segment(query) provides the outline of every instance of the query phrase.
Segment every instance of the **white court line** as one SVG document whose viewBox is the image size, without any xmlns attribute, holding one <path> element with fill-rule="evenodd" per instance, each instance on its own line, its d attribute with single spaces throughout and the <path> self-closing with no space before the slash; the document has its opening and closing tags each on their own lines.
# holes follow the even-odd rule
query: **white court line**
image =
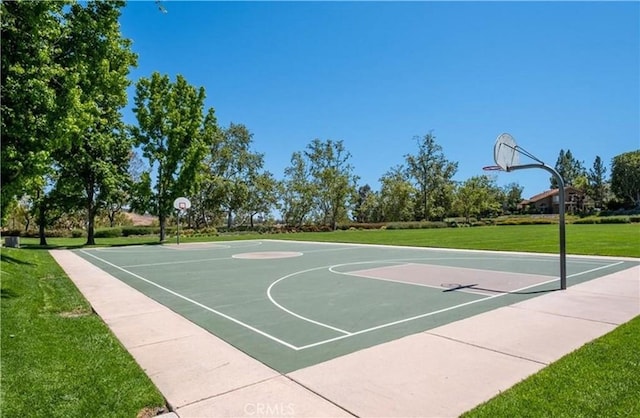
<svg viewBox="0 0 640 418">
<path fill-rule="evenodd" d="M 129 265 L 121 266 L 126 268 L 139 267 L 148 267 L 165 265 L 182 264 L 196 263 L 206 261 L 211 261 L 228 260 L 233 258 L 231 257 L 224 257 L 220 258 L 210 258 L 194 260 L 174 261 L 167 262 L 151 263 L 143 264 Z"/>
<path fill-rule="evenodd" d="M 234 249 L 254 247 L 263 245 L 263 241 L 243 240 L 236 241 L 214 241 L 206 242 L 184 243 L 180 245 L 176 244 L 166 244 L 159 247 L 166 250 L 191 252 L 200 251 L 204 251 L 220 249 L 220 250 L 229 249 Z M 241 244 L 239 245 L 232 245 L 234 244 Z"/>
<path fill-rule="evenodd" d="M 334 251 L 339 251 L 350 250 L 366 248 L 367 247 L 337 247 L 339 248 L 325 249 L 320 249 L 312 250 L 302 251 L 304 254 L 309 253 L 327 252 Z"/>
<path fill-rule="evenodd" d="M 380 325 L 354 332 L 349 335 L 344 335 L 325 340 L 299 347 L 298 350 L 302 350 L 322 345 L 365 333 L 396 325 L 427 317 L 455 309 L 496 298 L 523 291 L 535 287 L 543 285 L 557 281 L 560 278 L 555 278 L 547 281 L 526 286 L 507 293 L 494 295 L 468 302 L 431 312 Z M 567 276 L 567 278 L 571 278 L 588 273 L 621 264 L 623 261 L 615 263 Z"/>
<path fill-rule="evenodd" d="M 84 250 L 79 251 L 83 253 L 164 291 L 235 323 L 254 332 L 295 351 L 299 351 L 337 341 L 354 336 L 409 322 L 477 303 L 505 296 L 510 294 L 546 284 L 559 280 L 557 277 L 547 281 L 523 287 L 508 293 L 494 295 L 430 312 L 399 320 L 379 325 L 365 329 L 353 332 L 346 331 L 299 315 L 283 307 L 273 300 L 270 294 L 271 288 L 280 281 L 295 275 L 311 271 L 330 268 L 335 266 L 325 266 L 306 270 L 293 273 L 283 277 L 272 283 L 268 289 L 267 293 L 271 302 L 286 312 L 298 318 L 335 331 L 344 334 L 340 336 L 301 346 L 296 346 L 267 333 L 228 315 L 200 303 L 194 300 L 127 270 L 108 261 L 94 255 Z M 570 278 L 618 265 L 623 263 L 623 260 L 618 262 L 581 272 L 566 277 Z"/>
<path fill-rule="evenodd" d="M 616 266 L 620 264 L 624 263 L 624 261 L 619 261 L 619 262 L 595 268 L 585 271 L 567 276 L 567 278 L 571 278 L 579 276 L 585 274 L 600 270 L 607 268 Z"/>
<path fill-rule="evenodd" d="M 294 350 L 299 350 L 299 348 L 267 333 L 230 316 L 211 308 L 185 296 L 136 274 L 87 252 L 84 249 L 79 251 L 83 253 L 132 276 L 186 301 L 231 321 L 278 343 Z"/>
<path fill-rule="evenodd" d="M 184 264 L 195 263 L 203 261 L 215 261 L 232 259 L 237 257 L 229 256 L 231 257 L 211 258 L 192 260 L 179 261 L 165 262 L 153 263 L 130 265 L 122 266 L 127 268 L 140 267 L 148 267 L 165 265 L 178 264 Z M 302 254 L 320 252 L 333 251 L 353 249 L 355 248 L 338 248 L 336 249 L 310 250 L 310 251 L 301 252 Z M 248 248 L 253 246 L 243 246 L 241 247 L 227 247 L 232 249 L 239 248 Z M 254 246 L 258 245 L 253 245 Z"/>
<path fill-rule="evenodd" d="M 343 334 L 343 336 L 348 336 L 352 334 L 351 332 L 311 319 L 296 313 L 286 308 L 275 301 L 271 294 L 271 291 L 274 286 L 281 281 L 293 276 L 300 274 L 306 273 L 312 271 L 326 269 L 328 266 L 322 266 L 292 273 L 288 275 L 284 276 L 277 280 L 272 283 L 268 288 L 266 293 L 269 299 L 276 307 L 289 314 L 295 317 L 310 323 L 329 329 L 336 331 Z"/>
<path fill-rule="evenodd" d="M 439 290 L 446 290 L 446 288 L 439 286 L 393 279 L 390 279 L 362 274 L 355 272 L 342 272 L 334 270 L 334 267 L 339 267 L 345 265 L 350 265 L 353 263 L 345 263 L 347 264 L 336 265 L 329 268 L 330 272 L 351 277 L 362 278 L 409 285 L 423 287 L 431 288 Z M 394 263 L 399 265 L 391 267 L 401 267 L 407 265 L 425 265 L 443 267 L 450 267 L 448 266 L 442 266 L 434 264 L 405 262 L 397 261 L 389 261 L 389 263 Z M 461 290 L 461 292 L 486 296 L 486 293 L 465 289 Z M 370 263 L 383 263 L 379 261 L 373 261 Z"/>
</svg>

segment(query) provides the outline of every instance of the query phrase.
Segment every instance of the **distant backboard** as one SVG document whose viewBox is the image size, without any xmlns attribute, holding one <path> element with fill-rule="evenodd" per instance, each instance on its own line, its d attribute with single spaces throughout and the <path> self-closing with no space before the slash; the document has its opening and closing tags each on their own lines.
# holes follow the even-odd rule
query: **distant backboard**
<svg viewBox="0 0 640 418">
<path fill-rule="evenodd" d="M 174 201 L 173 205 L 175 209 L 182 211 L 188 210 L 191 206 L 191 202 L 185 197 L 179 197 L 174 200 Z"/>
</svg>

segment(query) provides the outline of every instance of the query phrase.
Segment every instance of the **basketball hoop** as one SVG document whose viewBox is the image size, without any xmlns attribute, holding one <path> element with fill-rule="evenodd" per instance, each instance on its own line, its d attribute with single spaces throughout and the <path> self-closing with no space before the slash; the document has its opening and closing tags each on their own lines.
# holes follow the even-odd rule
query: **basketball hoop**
<svg viewBox="0 0 640 418">
<path fill-rule="evenodd" d="M 174 208 L 178 211 L 177 214 L 177 234 L 176 236 L 178 245 L 180 242 L 180 217 L 185 214 L 187 210 L 191 208 L 191 202 L 185 197 L 179 197 L 174 200 L 173 204 Z"/>
<path fill-rule="evenodd" d="M 557 181 L 559 192 L 559 226 L 560 256 L 560 286 L 563 291 L 567 286 L 566 264 L 565 213 L 564 181 L 561 175 L 553 168 L 547 165 L 536 157 L 521 147 L 517 145 L 515 140 L 509 133 L 502 133 L 496 140 L 493 151 L 495 164 L 483 167 L 484 171 L 502 171 L 511 172 L 517 170 L 533 168 L 541 168 L 551 173 Z M 528 164 L 520 165 L 519 157 L 521 154 L 537 162 L 537 164 Z"/>
</svg>

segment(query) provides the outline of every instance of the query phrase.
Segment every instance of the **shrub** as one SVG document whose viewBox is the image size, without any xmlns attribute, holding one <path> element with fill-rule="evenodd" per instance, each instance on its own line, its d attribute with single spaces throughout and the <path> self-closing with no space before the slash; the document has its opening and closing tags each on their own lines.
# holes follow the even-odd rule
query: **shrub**
<svg viewBox="0 0 640 418">
<path fill-rule="evenodd" d="M 558 224 L 558 218 L 544 217 L 523 217 L 521 218 L 509 218 L 496 221 L 495 225 L 528 225 L 551 224 Z"/>
<path fill-rule="evenodd" d="M 24 230 L 23 230 L 13 229 L 15 230 L 11 230 L 3 231 L 2 234 L 4 236 L 24 236 Z"/>
<path fill-rule="evenodd" d="M 122 236 L 126 237 L 134 235 L 151 235 L 158 234 L 160 229 L 159 227 L 147 226 L 130 226 L 132 227 L 126 226 L 128 227 L 122 227 Z"/>
<path fill-rule="evenodd" d="M 345 230 L 353 230 L 355 229 L 360 230 L 375 229 L 379 229 L 387 225 L 383 222 L 373 223 L 368 223 L 362 222 L 364 223 L 352 223 L 338 224 L 336 229 Z"/>
<path fill-rule="evenodd" d="M 600 223 L 600 219 L 597 217 L 584 217 L 586 218 L 579 219 L 574 221 L 573 223 L 576 224 L 598 224 Z"/>
<path fill-rule="evenodd" d="M 74 238 L 78 238 L 86 236 L 86 232 L 84 230 L 78 229 L 73 229 L 71 232 L 71 237 Z"/>
<path fill-rule="evenodd" d="M 65 229 L 50 229 L 52 230 L 47 230 L 45 234 L 47 236 L 45 237 L 56 238 L 67 238 L 72 237 L 72 231 Z M 38 237 L 38 232 L 34 230 L 33 237 Z M 82 235 L 77 236 L 81 238 Z"/>
<path fill-rule="evenodd" d="M 630 219 L 629 216 L 613 216 L 609 217 L 604 217 L 600 218 L 600 223 L 605 224 L 615 224 L 626 223 L 630 223 Z"/>
<path fill-rule="evenodd" d="M 420 222 L 394 222 L 387 224 L 387 229 L 393 230 L 396 229 L 425 229 L 440 228 L 444 228 L 448 227 L 448 223 L 441 221 L 437 221 L 433 222 L 429 221 L 422 221 Z"/>
<path fill-rule="evenodd" d="M 96 230 L 94 234 L 95 238 L 114 238 L 123 236 L 123 233 L 122 228 L 118 227 L 113 227 L 115 228 L 108 228 L 100 229 Z"/>
</svg>

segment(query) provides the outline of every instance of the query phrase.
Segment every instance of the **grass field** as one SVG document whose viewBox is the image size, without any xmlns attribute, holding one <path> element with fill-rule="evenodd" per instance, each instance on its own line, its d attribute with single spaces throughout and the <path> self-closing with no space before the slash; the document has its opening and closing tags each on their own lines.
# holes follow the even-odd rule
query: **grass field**
<svg viewBox="0 0 640 418">
<path fill-rule="evenodd" d="M 419 247 L 460 248 L 478 250 L 516 251 L 550 253 L 558 253 L 559 239 L 558 225 L 514 225 L 512 226 L 491 226 L 467 228 L 417 229 L 387 230 L 357 230 L 326 232 L 307 232 L 269 235 L 247 234 L 227 234 L 216 237 L 181 237 L 181 242 L 241 239 L 258 239 L 271 238 L 276 239 L 394 245 L 405 245 Z M 573 225 L 566 225 L 566 234 L 567 254 L 604 255 L 626 257 L 640 257 L 640 223 L 631 224 Z M 153 235 L 144 237 L 102 238 L 95 240 L 100 245 L 158 244 L 158 238 Z M 49 247 L 80 247 L 85 243 L 85 238 L 48 238 Z M 38 247 L 38 238 L 22 238 L 20 242 L 29 247 Z M 171 237 L 167 242 L 175 242 L 175 237 Z"/>
<path fill-rule="evenodd" d="M 92 312 L 91 308 L 69 279 L 46 251 L 36 250 L 2 249 L 1 260 L 1 365 L 0 410 L 3 417 L 136 417 L 143 409 L 152 412 L 165 404 L 163 397 L 129 354 L 120 344 L 100 318 Z"/>
<path fill-rule="evenodd" d="M 310 233 L 288 234 L 276 237 L 283 239 L 289 239 L 397 245 L 511 251 L 554 253 L 559 252 L 559 225 L 522 225 L 520 226 L 492 226 L 488 227 L 398 230 L 384 230 L 340 231 L 324 233 Z M 620 256 L 640 257 L 640 224 L 609 224 L 607 225 L 566 225 L 566 245 L 568 254 Z"/>
<path fill-rule="evenodd" d="M 87 304 L 47 252 L 38 249 L 36 239 L 21 239 L 27 250 L 2 249 L 2 272 L 2 373 L 0 409 L 5 417 L 22 416 L 72 417 L 135 416 L 141 409 L 158 407 L 164 403 L 160 394 Z M 470 412 L 467 416 L 593 417 L 600 416 L 640 416 L 640 402 L 635 398 L 640 389 L 640 355 L 637 349 L 640 344 L 640 317 L 569 355 L 499 396 Z M 184 239 L 190 241 L 266 238 L 517 251 L 557 253 L 558 243 L 558 225 L 533 225 L 447 229 L 346 231 L 269 235 L 227 235 L 209 238 Z M 608 224 L 604 225 L 567 225 L 567 249 L 570 254 L 606 255 L 640 257 L 640 224 Z M 157 237 L 97 239 L 100 245 L 157 244 Z M 85 239 L 52 239 L 48 240 L 51 247 L 81 247 Z"/>
<path fill-rule="evenodd" d="M 580 349 L 568 355 L 486 403 L 463 415 L 464 418 L 495 417 L 564 417 L 570 418 L 585 417 L 640 417 L 640 350 L 640 317 L 637 317 L 608 334 L 584 346 Z"/>
</svg>

